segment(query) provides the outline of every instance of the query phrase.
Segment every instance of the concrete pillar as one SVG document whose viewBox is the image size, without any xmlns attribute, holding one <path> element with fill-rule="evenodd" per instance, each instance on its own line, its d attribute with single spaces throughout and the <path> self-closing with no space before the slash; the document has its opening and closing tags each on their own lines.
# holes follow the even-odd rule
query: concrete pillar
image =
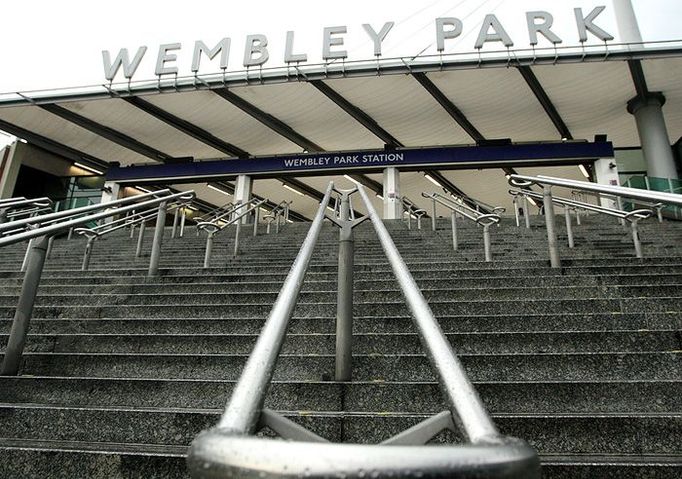
<svg viewBox="0 0 682 479">
<path fill-rule="evenodd" d="M 383 190 L 384 212 L 383 218 L 387 220 L 400 219 L 402 215 L 402 207 L 400 193 L 400 174 L 397 168 L 393 167 L 388 167 L 383 170 Z"/>
<path fill-rule="evenodd" d="M 678 175 L 670 142 L 662 111 L 662 107 L 665 102 L 665 98 L 661 93 L 652 92 L 643 97 L 639 95 L 628 102 L 627 109 L 635 118 L 645 161 L 647 165 L 647 173 L 650 177 L 678 179 Z"/>
<path fill-rule="evenodd" d="M 239 175 L 235 184 L 234 201 L 235 205 L 239 203 L 246 203 L 251 200 L 252 192 L 252 185 L 253 181 L 251 177 L 247 175 Z M 241 222 L 245 224 L 249 222 L 249 217 L 244 217 Z M 247 209 L 246 208 L 240 211 L 239 214 L 243 213 Z"/>
<path fill-rule="evenodd" d="M 619 185 L 618 169 L 616 165 L 615 159 L 607 158 L 605 159 L 600 159 L 595 161 L 593 165 L 593 170 L 595 177 L 595 182 L 599 184 L 615 186 Z M 615 199 L 611 198 L 605 198 L 601 197 L 599 202 L 600 206 L 615 209 L 619 207 Z"/>
<path fill-rule="evenodd" d="M 0 151 L 0 199 L 12 198 L 21 165 L 21 161 L 20 156 L 15 154 L 18 146 L 18 142 L 15 142 L 4 149 Z"/>
<path fill-rule="evenodd" d="M 120 187 L 120 183 L 110 182 L 105 182 L 102 190 L 102 194 L 101 198 L 100 203 L 108 203 L 119 199 Z M 104 219 L 104 223 L 111 223 L 114 219 L 114 217 L 108 217 Z"/>
<path fill-rule="evenodd" d="M 613 0 L 613 5 L 619 36 L 619 41 L 623 43 L 642 43 L 642 38 L 631 0 Z"/>
</svg>

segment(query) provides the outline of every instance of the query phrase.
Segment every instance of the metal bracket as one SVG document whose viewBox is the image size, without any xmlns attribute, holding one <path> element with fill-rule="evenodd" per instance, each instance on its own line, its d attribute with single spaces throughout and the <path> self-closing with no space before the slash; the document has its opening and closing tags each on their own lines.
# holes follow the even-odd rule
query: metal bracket
<svg viewBox="0 0 682 479">
<path fill-rule="evenodd" d="M 423 445 L 444 430 L 450 430 L 457 433 L 457 431 L 450 411 L 443 411 L 386 440 L 381 443 L 383 445 Z"/>
<path fill-rule="evenodd" d="M 270 409 L 263 409 L 259 421 L 259 428 L 268 427 L 285 439 L 303 442 L 328 443 L 328 440 L 317 435 L 309 430 L 274 411 Z"/>
</svg>

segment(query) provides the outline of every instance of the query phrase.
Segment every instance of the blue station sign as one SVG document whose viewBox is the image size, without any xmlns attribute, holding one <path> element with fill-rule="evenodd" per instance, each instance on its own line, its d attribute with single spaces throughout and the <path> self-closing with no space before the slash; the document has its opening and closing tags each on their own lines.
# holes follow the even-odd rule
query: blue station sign
<svg viewBox="0 0 682 479">
<path fill-rule="evenodd" d="M 441 168 L 469 166 L 476 167 L 508 166 L 542 162 L 551 163 L 556 161 L 579 160 L 589 161 L 601 158 L 611 158 L 615 155 L 611 142 L 558 142 L 551 143 L 513 144 L 498 146 L 480 146 L 446 147 L 391 150 L 378 150 L 257 157 L 245 159 L 227 159 L 207 161 L 116 167 L 109 168 L 106 177 L 107 181 L 128 182 L 144 180 L 189 179 L 211 178 L 244 175 L 267 177 L 282 175 L 319 173 L 323 175 L 349 172 L 350 170 L 369 171 L 387 167 L 410 168 L 430 167 Z"/>
</svg>

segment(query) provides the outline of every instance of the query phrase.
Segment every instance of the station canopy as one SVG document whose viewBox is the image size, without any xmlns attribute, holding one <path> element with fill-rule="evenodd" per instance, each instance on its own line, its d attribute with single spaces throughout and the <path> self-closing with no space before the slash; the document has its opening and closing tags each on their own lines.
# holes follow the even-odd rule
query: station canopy
<svg viewBox="0 0 682 479">
<path fill-rule="evenodd" d="M 123 166 L 205 160 L 266 157 L 307 152 L 414 148 L 479 144 L 509 138 L 513 143 L 594 140 L 595 135 L 606 135 L 616 148 L 640 146 L 635 119 L 625 107 L 639 91 L 662 92 L 666 99 L 663 111 L 671 139 L 682 135 L 682 42 L 666 42 L 641 46 L 606 46 L 528 51 L 511 51 L 393 59 L 265 69 L 178 78 L 166 76 L 155 80 L 42 92 L 0 95 L 0 128 L 71 160 L 102 169 L 114 161 Z M 491 204 L 510 205 L 505 174 L 509 172 L 498 164 L 494 168 L 468 169 L 438 169 L 437 183 Z M 303 217 L 312 218 L 318 202 L 313 193 L 322 191 L 331 177 L 302 176 L 295 178 L 267 175 L 255 178 L 254 193 L 274 201 L 294 200 L 293 209 Z M 206 180 L 171 183 L 177 189 L 194 188 L 202 199 L 214 205 L 227 203 L 232 178 L 208 179 L 219 188 L 208 188 Z M 402 194 L 426 208 L 420 192 L 439 190 L 421 171 L 412 171 L 401 175 Z M 546 174 L 576 179 L 585 179 L 575 162 L 558 166 L 513 166 L 520 174 Z M 381 171 L 352 171 L 380 194 Z M 340 172 L 334 177 L 341 187 L 351 187 L 351 181 Z M 375 206 L 381 210 L 381 201 L 377 196 Z"/>
</svg>

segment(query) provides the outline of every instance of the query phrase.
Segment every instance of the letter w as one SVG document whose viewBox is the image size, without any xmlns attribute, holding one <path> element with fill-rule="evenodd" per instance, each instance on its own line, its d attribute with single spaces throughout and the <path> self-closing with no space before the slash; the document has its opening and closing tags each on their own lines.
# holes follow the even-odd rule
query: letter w
<svg viewBox="0 0 682 479">
<path fill-rule="evenodd" d="M 102 51 L 103 63 L 105 74 L 105 78 L 110 81 L 113 81 L 120 67 L 122 66 L 125 78 L 131 79 L 138 67 L 147 49 L 147 46 L 140 46 L 132 62 L 130 62 L 127 48 L 122 48 L 112 64 L 111 59 L 110 52 L 107 50 Z"/>
</svg>

